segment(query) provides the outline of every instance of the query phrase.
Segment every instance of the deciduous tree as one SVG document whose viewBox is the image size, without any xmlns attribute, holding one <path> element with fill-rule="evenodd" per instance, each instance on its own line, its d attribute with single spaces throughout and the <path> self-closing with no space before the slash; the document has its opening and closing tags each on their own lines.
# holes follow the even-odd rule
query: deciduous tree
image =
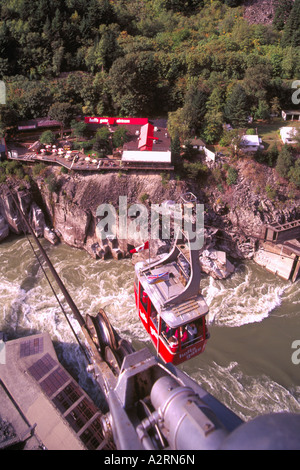
<svg viewBox="0 0 300 470">
<path fill-rule="evenodd" d="M 63 137 L 63 133 L 65 128 L 70 125 L 71 122 L 76 112 L 76 108 L 74 106 L 67 102 L 56 102 L 50 107 L 49 112 L 49 117 L 60 122 L 61 124 L 61 138 Z"/>
</svg>

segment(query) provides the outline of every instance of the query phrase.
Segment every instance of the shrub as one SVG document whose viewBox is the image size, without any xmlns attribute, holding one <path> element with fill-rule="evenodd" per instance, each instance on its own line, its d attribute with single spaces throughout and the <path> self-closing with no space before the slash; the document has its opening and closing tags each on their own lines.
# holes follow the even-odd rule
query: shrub
<svg viewBox="0 0 300 470">
<path fill-rule="evenodd" d="M 273 167 L 276 163 L 278 158 L 279 152 L 277 147 L 275 143 L 268 151 L 267 154 L 267 162 L 268 166 Z"/>
<path fill-rule="evenodd" d="M 16 161 L 9 161 L 5 162 L 5 170 L 6 174 L 11 176 L 16 174 L 16 172 L 21 166 L 20 162 Z"/>
<path fill-rule="evenodd" d="M 5 173 L 1 173 L 0 176 L 0 183 L 5 183 L 6 181 L 6 174 Z"/>
<path fill-rule="evenodd" d="M 42 144 L 49 145 L 54 143 L 56 139 L 55 140 L 55 136 L 51 130 L 46 130 L 48 131 L 43 132 L 39 140 Z"/>
<path fill-rule="evenodd" d="M 238 173 L 236 169 L 231 167 L 228 170 L 226 181 L 229 186 L 236 184 L 238 177 Z"/>
<path fill-rule="evenodd" d="M 165 173 L 161 173 L 162 185 L 165 186 L 169 183 L 170 178 L 170 174 Z"/>
<path fill-rule="evenodd" d="M 85 151 L 93 150 L 92 149 L 94 144 L 96 140 L 94 139 L 90 139 L 92 140 L 86 141 L 75 142 L 73 143 L 73 147 L 75 150 L 79 150 L 83 149 Z"/>
<path fill-rule="evenodd" d="M 187 177 L 192 179 L 196 179 L 207 174 L 208 170 L 208 167 L 200 162 L 196 162 L 194 163 L 184 163 L 184 170 L 186 174 Z"/>
<path fill-rule="evenodd" d="M 23 179 L 25 175 L 23 169 L 24 168 L 17 168 L 15 171 L 15 176 L 19 179 Z"/>
<path fill-rule="evenodd" d="M 298 187 L 300 187 L 300 160 L 298 159 L 295 164 L 289 171 L 288 176 L 290 181 Z"/>
<path fill-rule="evenodd" d="M 149 194 L 145 193 L 143 193 L 140 197 L 140 200 L 143 204 L 148 198 L 149 200 Z"/>
<path fill-rule="evenodd" d="M 215 183 L 221 183 L 222 181 L 222 172 L 220 168 L 214 168 L 212 172 L 214 180 L 217 182 Z"/>
<path fill-rule="evenodd" d="M 46 169 L 46 165 L 45 164 L 41 162 L 42 163 L 39 163 L 34 166 L 32 172 L 33 170 L 33 176 L 37 177 L 38 176 Z"/>
<path fill-rule="evenodd" d="M 278 151 L 276 144 L 274 144 L 266 153 L 264 150 L 260 149 L 257 150 L 254 157 L 256 161 L 263 164 L 267 164 L 269 167 L 273 167 L 277 161 L 279 152 Z"/>
<path fill-rule="evenodd" d="M 54 175 L 52 174 L 51 174 L 46 178 L 46 182 L 48 186 L 48 188 L 51 193 L 53 192 L 57 193 L 59 191 L 60 185 L 58 181 L 56 180 Z"/>
<path fill-rule="evenodd" d="M 267 185 L 265 189 L 268 197 L 270 199 L 275 199 L 277 194 L 276 190 L 269 185 Z"/>
<path fill-rule="evenodd" d="M 68 173 L 68 169 L 66 167 L 62 166 L 60 172 L 62 174 L 67 174 Z"/>
</svg>

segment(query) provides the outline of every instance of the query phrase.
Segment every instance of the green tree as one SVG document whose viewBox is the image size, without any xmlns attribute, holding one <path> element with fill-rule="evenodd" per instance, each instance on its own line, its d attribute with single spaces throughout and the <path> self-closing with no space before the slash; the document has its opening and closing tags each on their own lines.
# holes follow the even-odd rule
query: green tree
<svg viewBox="0 0 300 470">
<path fill-rule="evenodd" d="M 201 87 L 195 86 L 191 86 L 187 92 L 184 105 L 182 109 L 182 117 L 184 121 L 188 123 L 189 130 L 191 135 L 195 135 L 199 133 L 203 127 L 203 123 L 204 117 L 206 113 L 207 107 L 207 99 L 208 97 L 206 91 Z"/>
<path fill-rule="evenodd" d="M 268 166 L 273 167 L 276 163 L 278 158 L 279 152 L 276 144 L 272 144 L 274 145 L 268 150 L 267 155 L 267 162 Z"/>
<path fill-rule="evenodd" d="M 151 114 L 155 106 L 156 88 L 156 83 L 157 77 L 156 70 L 156 66 L 153 52 L 146 52 L 134 53 L 128 54 L 115 60 L 109 72 L 108 81 L 110 92 L 116 112 L 125 115 Z"/>
<path fill-rule="evenodd" d="M 287 178 L 288 176 L 293 163 L 293 160 L 292 155 L 287 146 L 286 144 L 279 153 L 276 166 L 276 170 L 279 175 L 284 178 Z"/>
<path fill-rule="evenodd" d="M 64 58 L 65 49 L 63 46 L 59 46 L 54 52 L 52 60 L 52 64 L 53 64 L 52 68 L 54 75 L 58 76 L 60 74 L 61 70 L 62 63 Z"/>
<path fill-rule="evenodd" d="M 76 113 L 76 109 L 74 106 L 67 102 L 56 102 L 50 107 L 49 112 L 49 117 L 60 122 L 61 124 L 61 138 L 63 137 L 63 133 L 65 128 L 70 125 L 70 124 Z"/>
<path fill-rule="evenodd" d="M 284 27 L 293 7 L 293 0 L 275 0 L 274 4 L 275 8 L 275 12 L 273 20 L 273 24 L 278 30 L 282 30 Z"/>
<path fill-rule="evenodd" d="M 97 131 L 96 135 L 96 139 L 93 148 L 94 151 L 103 155 L 107 155 L 109 152 L 111 148 L 110 137 L 110 132 L 108 128 L 106 127 L 102 127 Z"/>
<path fill-rule="evenodd" d="M 224 115 L 228 123 L 230 123 L 234 127 L 244 127 L 248 124 L 249 109 L 247 96 L 244 89 L 240 85 L 237 85 L 233 88 L 232 92 L 226 101 L 224 111 Z"/>
<path fill-rule="evenodd" d="M 168 113 L 168 130 L 170 135 L 173 140 L 176 136 L 183 141 L 187 140 L 190 136 L 191 133 L 190 130 L 189 120 L 183 114 L 183 108 L 180 108 L 175 111 L 171 112 Z"/>
<path fill-rule="evenodd" d="M 224 3 L 230 7 L 236 7 L 240 5 L 241 5 L 242 1 L 240 0 L 223 0 L 223 4 Z"/>
<path fill-rule="evenodd" d="M 72 132 L 76 137 L 78 139 L 85 137 L 87 129 L 87 125 L 85 122 L 81 121 L 78 122 L 73 120 L 71 123 L 72 131 Z"/>
<path fill-rule="evenodd" d="M 205 125 L 204 136 L 208 144 L 214 143 L 215 141 L 219 139 L 223 129 L 223 119 L 224 121 L 223 112 L 223 91 L 219 88 L 215 88 L 211 94 L 207 102 L 207 112 L 205 116 Z"/>
<path fill-rule="evenodd" d="M 19 120 L 24 119 L 29 119 L 47 116 L 49 107 L 51 106 L 52 100 L 52 96 L 49 84 L 45 81 L 31 80 L 24 79 L 24 77 L 14 77 L 7 82 L 7 102 L 9 107 L 16 112 Z"/>
<path fill-rule="evenodd" d="M 297 64 L 297 52 L 295 47 L 294 47 L 289 46 L 284 49 L 284 56 L 282 62 L 282 74 L 283 78 L 287 79 L 291 79 L 294 77 Z"/>
<path fill-rule="evenodd" d="M 255 114 L 255 118 L 258 119 L 266 120 L 269 119 L 270 115 L 270 109 L 268 103 L 264 100 L 260 100 L 258 106 L 257 110 Z"/>
<path fill-rule="evenodd" d="M 280 114 L 281 108 L 280 101 L 278 97 L 276 95 L 271 101 L 271 105 L 270 110 L 272 115 L 278 116 Z"/>
<path fill-rule="evenodd" d="M 128 141 L 129 137 L 128 135 L 125 127 L 120 126 L 116 128 L 113 134 L 112 139 L 114 148 L 124 147 L 122 146 Z"/>
<path fill-rule="evenodd" d="M 40 140 L 39 138 L 40 143 L 47 145 L 48 144 L 53 144 L 55 141 L 55 136 L 51 130 L 46 130 L 48 131 L 44 131 L 40 137 Z"/>
<path fill-rule="evenodd" d="M 290 169 L 288 175 L 290 181 L 298 187 L 300 187 L 300 159 L 298 159 L 297 161 L 296 159 L 295 165 L 291 168 Z"/>
<path fill-rule="evenodd" d="M 11 66 L 14 59 L 14 55 L 13 51 L 17 48 L 17 44 L 16 40 L 12 37 L 11 32 L 6 22 L 0 22 L 0 72 L 1 76 L 9 74 L 11 71 Z"/>
<path fill-rule="evenodd" d="M 117 38 L 119 34 L 119 26 L 115 24 L 108 25 L 110 26 L 101 25 L 99 31 L 100 29 L 101 38 L 97 47 L 98 63 L 105 71 L 109 71 L 113 63 L 121 54 L 121 50 L 118 44 Z"/>
<path fill-rule="evenodd" d="M 195 180 L 207 175 L 208 171 L 208 167 L 202 163 L 200 162 L 188 163 L 190 162 L 185 162 L 183 166 L 187 177 Z"/>
<path fill-rule="evenodd" d="M 270 85 L 272 76 L 272 68 L 270 65 L 262 64 L 258 64 L 248 68 L 245 74 L 243 82 L 243 86 L 245 91 L 249 98 L 249 103 L 257 107 L 259 106 L 259 101 L 266 101 L 267 97 L 268 89 Z"/>
<path fill-rule="evenodd" d="M 187 14 L 191 13 L 195 13 L 196 12 L 194 11 L 203 6 L 204 2 L 203 0 L 189 0 L 185 1 L 179 0 L 164 0 L 163 3 L 166 9 L 171 10 L 175 12 L 179 12 Z"/>
<path fill-rule="evenodd" d="M 181 148 L 180 139 L 178 135 L 177 133 L 171 141 L 171 148 L 172 160 L 175 166 L 176 166 L 180 165 L 181 161 Z"/>
<path fill-rule="evenodd" d="M 223 127 L 223 113 L 221 112 L 215 112 L 212 110 L 206 114 L 205 119 L 205 124 L 204 137 L 206 141 L 208 144 L 212 144 L 216 142 L 219 138 L 222 133 Z"/>
<path fill-rule="evenodd" d="M 290 45 L 291 46 L 296 47 L 300 45 L 300 0 L 295 0 L 293 7 L 284 28 L 284 31 L 282 39 L 282 45 L 285 47 Z"/>
</svg>

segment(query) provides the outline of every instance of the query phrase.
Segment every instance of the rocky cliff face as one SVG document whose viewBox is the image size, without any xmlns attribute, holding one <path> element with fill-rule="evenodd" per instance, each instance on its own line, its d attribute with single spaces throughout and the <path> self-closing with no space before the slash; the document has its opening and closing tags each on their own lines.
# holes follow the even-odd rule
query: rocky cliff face
<svg viewBox="0 0 300 470">
<path fill-rule="evenodd" d="M 142 234 L 131 239 L 103 240 L 97 228 L 97 208 L 103 204 L 110 204 L 115 210 L 118 217 L 120 195 L 127 198 L 128 208 L 135 204 L 143 204 L 150 214 L 150 208 L 152 203 L 160 203 L 169 199 L 178 202 L 182 193 L 188 190 L 187 185 L 183 183 L 173 181 L 163 182 L 160 175 L 144 176 L 107 174 L 90 175 L 58 176 L 60 190 L 56 193 L 50 192 L 45 180 L 41 178 L 37 180 L 37 188 L 33 192 L 30 187 L 20 192 L 16 186 L 15 191 L 20 205 L 25 213 L 37 236 L 47 238 L 51 243 L 64 242 L 73 247 L 84 249 L 95 258 L 103 258 L 113 255 L 116 259 L 128 255 L 128 250 L 144 241 Z M 18 211 L 5 185 L 2 185 L 0 199 L 0 240 L 4 239 L 9 233 L 22 234 L 24 228 Z M 130 216 L 127 220 L 130 224 Z"/>
<path fill-rule="evenodd" d="M 53 230 L 46 225 L 44 213 L 35 201 L 32 193 L 30 189 L 24 189 L 20 191 L 14 190 L 13 192 L 17 199 L 19 205 L 35 233 L 37 237 L 44 237 L 54 244 L 59 241 Z M 26 228 L 11 194 L 6 185 L 3 185 L 0 189 L 0 241 L 1 241 L 8 237 L 10 233 L 20 235 L 27 232 Z"/>
<path fill-rule="evenodd" d="M 129 250 L 145 241 L 141 235 L 134 238 L 102 240 L 97 227 L 97 208 L 102 204 L 111 204 L 115 209 L 118 216 L 120 196 L 127 197 L 128 207 L 138 203 L 144 205 L 150 215 L 151 204 L 160 204 L 168 200 L 179 202 L 182 194 L 191 190 L 205 206 L 205 248 L 221 250 L 236 258 L 253 258 L 257 243 L 261 236 L 264 224 L 276 221 L 281 223 L 300 217 L 300 210 L 297 203 L 290 203 L 278 208 L 275 203 L 257 193 L 241 171 L 237 185 L 220 195 L 213 186 L 206 188 L 205 194 L 197 184 L 189 186 L 186 182 L 179 182 L 173 179 L 162 179 L 162 175 L 124 175 L 112 174 L 57 176 L 60 188 L 57 193 L 50 192 L 45 180 L 41 177 L 37 182 L 37 187 L 35 191 L 29 188 L 16 192 L 19 202 L 34 230 L 37 236 L 43 237 L 56 244 L 59 240 L 79 249 L 84 249 L 95 258 L 105 258 L 110 255 L 118 259 L 127 255 Z M 0 200 L 0 241 L 8 236 L 9 232 L 21 234 L 23 229 L 22 221 L 10 195 L 3 184 Z M 161 241 L 156 241 L 156 249 L 163 250 Z"/>
</svg>

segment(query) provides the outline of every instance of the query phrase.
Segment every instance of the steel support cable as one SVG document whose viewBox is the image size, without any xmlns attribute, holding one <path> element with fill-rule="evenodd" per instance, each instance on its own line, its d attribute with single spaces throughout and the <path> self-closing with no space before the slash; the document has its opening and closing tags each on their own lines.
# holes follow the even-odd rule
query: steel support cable
<svg viewBox="0 0 300 470">
<path fill-rule="evenodd" d="M 90 361 L 85 349 L 81 343 L 79 338 L 73 327 L 63 306 L 57 295 L 53 286 L 43 266 L 41 261 L 38 256 L 32 244 L 30 239 L 23 229 L 23 231 L 39 264 L 46 279 L 54 296 L 60 307 L 69 326 L 78 344 L 85 356 L 88 362 L 90 363 Z"/>
<path fill-rule="evenodd" d="M 73 327 L 63 306 L 59 299 L 49 278 L 43 266 L 41 261 L 38 256 L 24 227 L 23 223 L 22 224 L 22 228 L 23 232 L 26 237 L 33 252 L 51 289 L 53 294 L 59 305 L 72 332 L 79 346 L 87 359 L 88 363 L 91 363 L 90 359 L 78 336 Z M 30 232 L 33 236 L 39 247 L 48 265 L 51 266 L 51 271 L 54 275 L 55 279 L 60 281 L 59 283 L 60 287 L 63 286 L 63 294 L 65 295 L 64 290 L 67 291 L 51 263 L 44 250 L 34 233 L 30 225 L 27 221 L 20 207 L 9 187 L 10 196 L 11 195 L 16 206 L 21 216 L 22 220 L 28 228 Z M 83 320 L 79 312 L 78 312 L 82 322 Z M 71 296 L 67 293 L 69 300 Z"/>
</svg>

